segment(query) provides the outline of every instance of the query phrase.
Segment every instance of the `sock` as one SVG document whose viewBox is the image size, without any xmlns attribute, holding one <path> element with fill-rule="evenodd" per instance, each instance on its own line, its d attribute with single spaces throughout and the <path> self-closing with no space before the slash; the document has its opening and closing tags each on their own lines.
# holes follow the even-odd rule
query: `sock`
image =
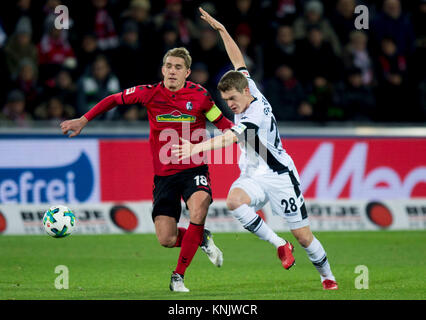
<svg viewBox="0 0 426 320">
<path fill-rule="evenodd" d="M 197 250 L 203 239 L 204 225 L 199 225 L 190 223 L 182 239 L 181 244 L 181 248 L 180 252 L 177 266 L 174 272 L 183 275 L 190 264 Z"/>
<path fill-rule="evenodd" d="M 278 236 L 262 219 L 259 215 L 256 214 L 254 208 L 250 207 L 245 203 L 236 209 L 231 211 L 232 215 L 242 224 L 244 228 L 258 236 L 261 239 L 269 242 L 277 248 L 281 246 L 286 244 L 286 241 Z"/>
<path fill-rule="evenodd" d="M 306 248 L 304 248 L 307 253 L 309 259 L 313 264 L 320 274 L 321 280 L 329 279 L 335 281 L 335 279 L 333 275 L 324 249 L 319 240 L 314 237 L 310 245 Z"/>
<path fill-rule="evenodd" d="M 181 247 L 182 240 L 187 230 L 187 229 L 179 227 L 178 229 L 178 233 L 176 242 L 174 246 L 175 247 Z"/>
</svg>

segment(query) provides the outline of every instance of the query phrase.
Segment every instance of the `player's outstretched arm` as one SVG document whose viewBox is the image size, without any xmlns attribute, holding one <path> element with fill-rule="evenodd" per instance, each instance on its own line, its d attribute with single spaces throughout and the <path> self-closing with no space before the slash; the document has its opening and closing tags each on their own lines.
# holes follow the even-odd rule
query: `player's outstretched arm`
<svg viewBox="0 0 426 320">
<path fill-rule="evenodd" d="M 193 144 L 185 139 L 180 138 L 182 145 L 172 145 L 172 154 L 178 157 L 179 161 L 180 160 L 191 157 L 193 155 L 203 152 L 207 151 L 221 148 L 226 147 L 230 145 L 238 140 L 236 135 L 234 134 L 232 130 L 228 130 L 223 134 L 215 137 L 203 142 L 197 144 Z"/>
<path fill-rule="evenodd" d="M 109 96 L 103 99 L 85 114 L 81 118 L 70 120 L 65 121 L 60 124 L 63 134 L 68 134 L 69 130 L 73 132 L 68 136 L 71 137 L 77 136 L 86 125 L 86 124 L 97 116 L 113 108 L 122 103 L 121 93 L 117 93 Z"/>
<path fill-rule="evenodd" d="M 224 26 L 220 22 L 215 19 L 208 13 L 200 7 L 199 9 L 201 13 L 201 18 L 205 21 L 214 29 L 218 31 L 223 41 L 229 58 L 235 69 L 238 69 L 242 67 L 246 67 L 243 56 L 240 50 L 235 42 L 229 34 Z"/>
<path fill-rule="evenodd" d="M 83 116 L 77 119 L 67 120 L 61 123 L 60 126 L 62 130 L 63 134 L 68 134 L 69 130 L 73 132 L 69 135 L 69 137 L 73 137 L 79 135 L 82 130 L 86 125 L 89 121 Z"/>
</svg>

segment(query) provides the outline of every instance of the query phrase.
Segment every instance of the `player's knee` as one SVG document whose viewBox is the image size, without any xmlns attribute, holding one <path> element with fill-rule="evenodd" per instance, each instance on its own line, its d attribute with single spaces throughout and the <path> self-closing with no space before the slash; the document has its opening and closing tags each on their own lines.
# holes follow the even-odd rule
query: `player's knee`
<svg viewBox="0 0 426 320">
<path fill-rule="evenodd" d="M 296 238 L 299 243 L 302 247 L 307 248 L 311 243 L 313 239 L 312 235 L 308 234 L 299 234 L 294 236 L 296 237 Z"/>
<path fill-rule="evenodd" d="M 158 240 L 159 242 L 163 247 L 170 248 L 174 247 L 176 243 L 177 237 L 175 236 L 164 236 L 162 237 L 158 237 Z"/>
<path fill-rule="evenodd" d="M 190 220 L 192 223 L 199 224 L 204 224 L 206 219 L 207 213 L 208 210 L 204 208 L 198 208 L 200 209 L 196 209 L 191 212 L 190 213 Z"/>
<path fill-rule="evenodd" d="M 241 197 L 235 196 L 228 196 L 226 203 L 228 210 L 234 210 L 241 206 L 241 205 L 245 203 L 242 201 Z"/>
</svg>

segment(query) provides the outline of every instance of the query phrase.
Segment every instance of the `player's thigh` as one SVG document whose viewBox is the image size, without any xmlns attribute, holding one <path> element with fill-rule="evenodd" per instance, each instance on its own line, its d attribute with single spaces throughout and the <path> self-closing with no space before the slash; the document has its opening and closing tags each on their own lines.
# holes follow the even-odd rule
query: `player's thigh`
<svg viewBox="0 0 426 320">
<path fill-rule="evenodd" d="M 154 217 L 154 222 L 156 234 L 158 240 L 161 245 L 167 247 L 173 247 L 176 242 L 178 231 L 176 218 L 164 215 L 158 215 Z"/>
<path fill-rule="evenodd" d="M 175 176 L 167 176 L 163 177 L 159 176 L 154 176 L 153 201 L 152 218 L 154 222 L 157 216 L 167 216 L 175 219 L 176 222 L 179 222 L 180 217 L 182 208 L 181 207 L 181 193 L 177 185 Z"/>
<path fill-rule="evenodd" d="M 268 199 L 263 187 L 262 182 L 249 177 L 242 176 L 237 179 L 231 186 L 230 190 L 227 197 L 227 205 L 229 210 L 234 210 L 243 204 L 247 204 L 250 206 L 254 207 L 256 211 L 260 209 L 267 203 Z"/>
<path fill-rule="evenodd" d="M 269 179 L 268 190 L 268 194 L 273 214 L 281 216 L 285 219 L 288 225 L 291 230 L 302 228 L 309 225 L 309 223 L 303 197 L 300 192 L 298 185 L 293 184 L 293 182 L 287 175 Z"/>
<path fill-rule="evenodd" d="M 206 165 L 185 170 L 180 177 L 180 184 L 183 199 L 189 212 L 191 222 L 197 224 L 204 224 L 208 209 L 212 201 L 211 183 L 208 168 Z"/>
</svg>

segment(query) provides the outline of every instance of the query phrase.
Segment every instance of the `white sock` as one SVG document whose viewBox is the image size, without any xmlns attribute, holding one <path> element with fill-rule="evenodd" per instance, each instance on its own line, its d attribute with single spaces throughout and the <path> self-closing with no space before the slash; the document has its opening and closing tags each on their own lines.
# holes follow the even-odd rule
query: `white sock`
<svg viewBox="0 0 426 320">
<path fill-rule="evenodd" d="M 314 238 L 310 245 L 306 248 L 304 248 L 307 253 L 309 259 L 314 265 L 320 274 L 321 278 L 321 282 L 327 279 L 335 281 L 335 277 L 332 273 L 325 251 L 319 240 L 314 237 Z"/>
<path fill-rule="evenodd" d="M 254 208 L 250 207 L 246 204 L 244 204 L 234 210 L 230 211 L 235 218 L 240 221 L 244 228 L 251 232 L 255 234 L 261 239 L 269 242 L 277 248 L 281 246 L 286 244 L 286 241 L 278 236 L 255 212 Z"/>
</svg>

